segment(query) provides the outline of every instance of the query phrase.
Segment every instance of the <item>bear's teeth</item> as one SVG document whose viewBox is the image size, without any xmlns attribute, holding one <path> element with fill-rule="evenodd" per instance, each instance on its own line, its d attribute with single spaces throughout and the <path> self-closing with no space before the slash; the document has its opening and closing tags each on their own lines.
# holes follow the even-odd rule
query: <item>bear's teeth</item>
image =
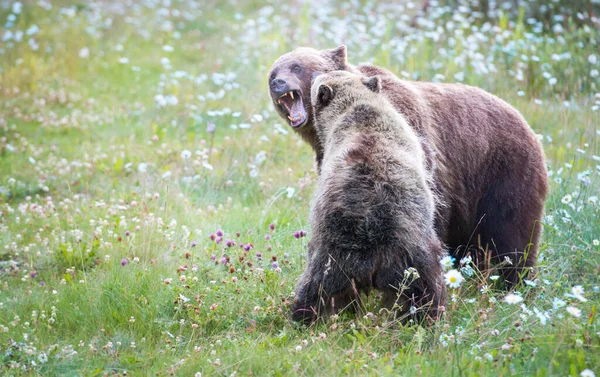
<svg viewBox="0 0 600 377">
<path fill-rule="evenodd" d="M 296 118 L 292 118 L 292 117 L 288 115 L 288 119 L 292 121 L 296 120 L 294 119 Z"/>
<path fill-rule="evenodd" d="M 278 99 L 278 104 L 282 105 L 281 104 L 281 98 Z"/>
<path fill-rule="evenodd" d="M 294 97 L 293 93 L 291 90 L 289 93 L 293 101 Z"/>
</svg>

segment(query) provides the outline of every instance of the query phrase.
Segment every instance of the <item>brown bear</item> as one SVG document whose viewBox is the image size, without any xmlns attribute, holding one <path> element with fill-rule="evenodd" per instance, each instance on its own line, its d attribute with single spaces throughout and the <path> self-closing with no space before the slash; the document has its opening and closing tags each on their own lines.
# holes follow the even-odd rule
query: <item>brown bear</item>
<svg viewBox="0 0 600 377">
<path fill-rule="evenodd" d="M 385 303 L 390 307 L 397 301 L 404 313 L 411 307 L 424 308 L 418 313 L 437 317 L 439 306 L 445 304 L 445 287 L 442 280 L 443 269 L 439 261 L 443 255 L 443 248 L 434 228 L 435 201 L 429 180 L 425 155 L 417 135 L 381 93 L 381 79 L 377 76 L 367 78 L 347 71 L 336 71 L 316 77 L 311 95 L 314 117 L 314 124 L 323 153 L 319 184 L 314 194 L 311 216 L 312 235 L 307 266 L 296 289 L 296 298 L 292 316 L 296 321 L 311 322 L 326 309 L 342 309 L 351 302 L 360 302 L 359 294 L 374 288 L 383 292 Z"/>
<path fill-rule="evenodd" d="M 489 262 L 502 262 L 502 277 L 508 287 L 513 287 L 536 261 L 544 202 L 548 192 L 547 173 L 541 144 L 519 112 L 502 100 L 480 89 L 466 85 L 422 82 L 401 80 L 386 69 L 370 65 L 353 66 L 347 62 L 346 46 L 328 50 L 299 48 L 282 56 L 273 63 L 269 76 L 269 90 L 276 110 L 314 149 L 319 170 L 323 159 L 323 150 L 313 125 L 310 92 L 311 75 L 316 71 L 326 72 L 344 70 L 368 77 L 379 75 L 382 81 L 382 93 L 418 135 L 427 159 L 428 168 L 433 172 L 432 189 L 439 200 L 436 206 L 435 226 L 437 233 L 457 260 L 470 253 L 480 268 L 487 268 Z"/>
</svg>

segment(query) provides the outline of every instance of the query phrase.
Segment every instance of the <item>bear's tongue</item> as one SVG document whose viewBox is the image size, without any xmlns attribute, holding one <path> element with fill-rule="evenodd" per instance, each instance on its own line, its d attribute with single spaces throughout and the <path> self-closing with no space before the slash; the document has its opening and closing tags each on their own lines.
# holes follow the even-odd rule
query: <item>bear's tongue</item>
<svg viewBox="0 0 600 377">
<path fill-rule="evenodd" d="M 283 97 L 282 96 L 281 101 L 289 112 L 288 118 L 292 127 L 297 127 L 305 121 L 306 117 L 306 113 L 301 96 L 297 95 L 292 99 L 290 95 Z"/>
</svg>

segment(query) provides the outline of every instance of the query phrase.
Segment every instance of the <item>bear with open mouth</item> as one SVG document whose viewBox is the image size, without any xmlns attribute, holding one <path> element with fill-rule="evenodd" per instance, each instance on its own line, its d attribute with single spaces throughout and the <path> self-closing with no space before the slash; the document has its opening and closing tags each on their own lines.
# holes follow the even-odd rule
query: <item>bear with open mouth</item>
<svg viewBox="0 0 600 377">
<path fill-rule="evenodd" d="M 382 93 L 394 109 L 400 113 L 419 138 L 426 160 L 427 168 L 432 171 L 431 189 L 436 195 L 435 230 L 456 260 L 469 254 L 480 269 L 487 269 L 492 264 L 498 264 L 506 288 L 511 288 L 521 280 L 536 263 L 544 204 L 548 191 L 547 169 L 541 144 L 532 130 L 517 110 L 499 98 L 478 88 L 460 84 L 435 83 L 401 80 L 384 68 L 367 65 L 355 66 L 348 63 L 346 46 L 322 51 L 303 47 L 282 56 L 275 61 L 269 74 L 269 92 L 277 112 L 315 151 L 318 169 L 321 169 L 324 151 L 314 127 L 310 87 L 312 73 L 343 70 L 367 77 L 377 75 L 381 77 Z"/>
<path fill-rule="evenodd" d="M 327 74 L 315 75 L 311 91 L 312 110 L 316 132 L 324 153 L 318 187 L 315 192 L 311 212 L 312 237 L 310 244 L 307 266 L 298 284 L 292 318 L 297 321 L 310 323 L 325 311 L 334 313 L 350 305 L 360 306 L 360 294 L 374 288 L 384 293 L 384 305 L 392 308 L 398 303 L 402 313 L 407 313 L 410 308 L 422 318 L 426 314 L 435 319 L 438 315 L 439 307 L 445 305 L 446 292 L 442 279 L 442 268 L 439 262 L 444 253 L 442 244 L 434 229 L 435 200 L 429 181 L 431 177 L 426 168 L 426 159 L 417 135 L 381 93 L 381 79 L 377 76 L 367 78 L 345 71 L 334 71 Z"/>
</svg>

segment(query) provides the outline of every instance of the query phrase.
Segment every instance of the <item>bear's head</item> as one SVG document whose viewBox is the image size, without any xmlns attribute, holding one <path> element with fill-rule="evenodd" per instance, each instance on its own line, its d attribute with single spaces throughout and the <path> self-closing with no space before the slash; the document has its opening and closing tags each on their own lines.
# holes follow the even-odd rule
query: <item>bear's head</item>
<svg viewBox="0 0 600 377">
<path fill-rule="evenodd" d="M 382 86 L 380 77 L 376 76 L 366 77 L 346 71 L 334 71 L 327 73 L 315 72 L 312 77 L 311 94 L 311 105 L 314 118 L 314 126 L 320 139 L 324 142 L 328 139 L 327 135 L 331 133 L 333 125 L 340 124 L 339 117 L 347 114 L 347 110 L 351 107 L 355 107 L 361 103 L 377 104 L 384 100 L 380 95 Z"/>
<path fill-rule="evenodd" d="M 312 75 L 316 72 L 327 72 L 347 69 L 346 45 L 342 45 L 334 49 L 324 50 L 318 50 L 310 48 L 298 48 L 293 51 L 282 56 L 274 62 L 269 75 L 269 92 L 276 110 L 295 130 L 300 131 L 312 126 L 313 119 L 312 114 L 310 92 Z"/>
</svg>

